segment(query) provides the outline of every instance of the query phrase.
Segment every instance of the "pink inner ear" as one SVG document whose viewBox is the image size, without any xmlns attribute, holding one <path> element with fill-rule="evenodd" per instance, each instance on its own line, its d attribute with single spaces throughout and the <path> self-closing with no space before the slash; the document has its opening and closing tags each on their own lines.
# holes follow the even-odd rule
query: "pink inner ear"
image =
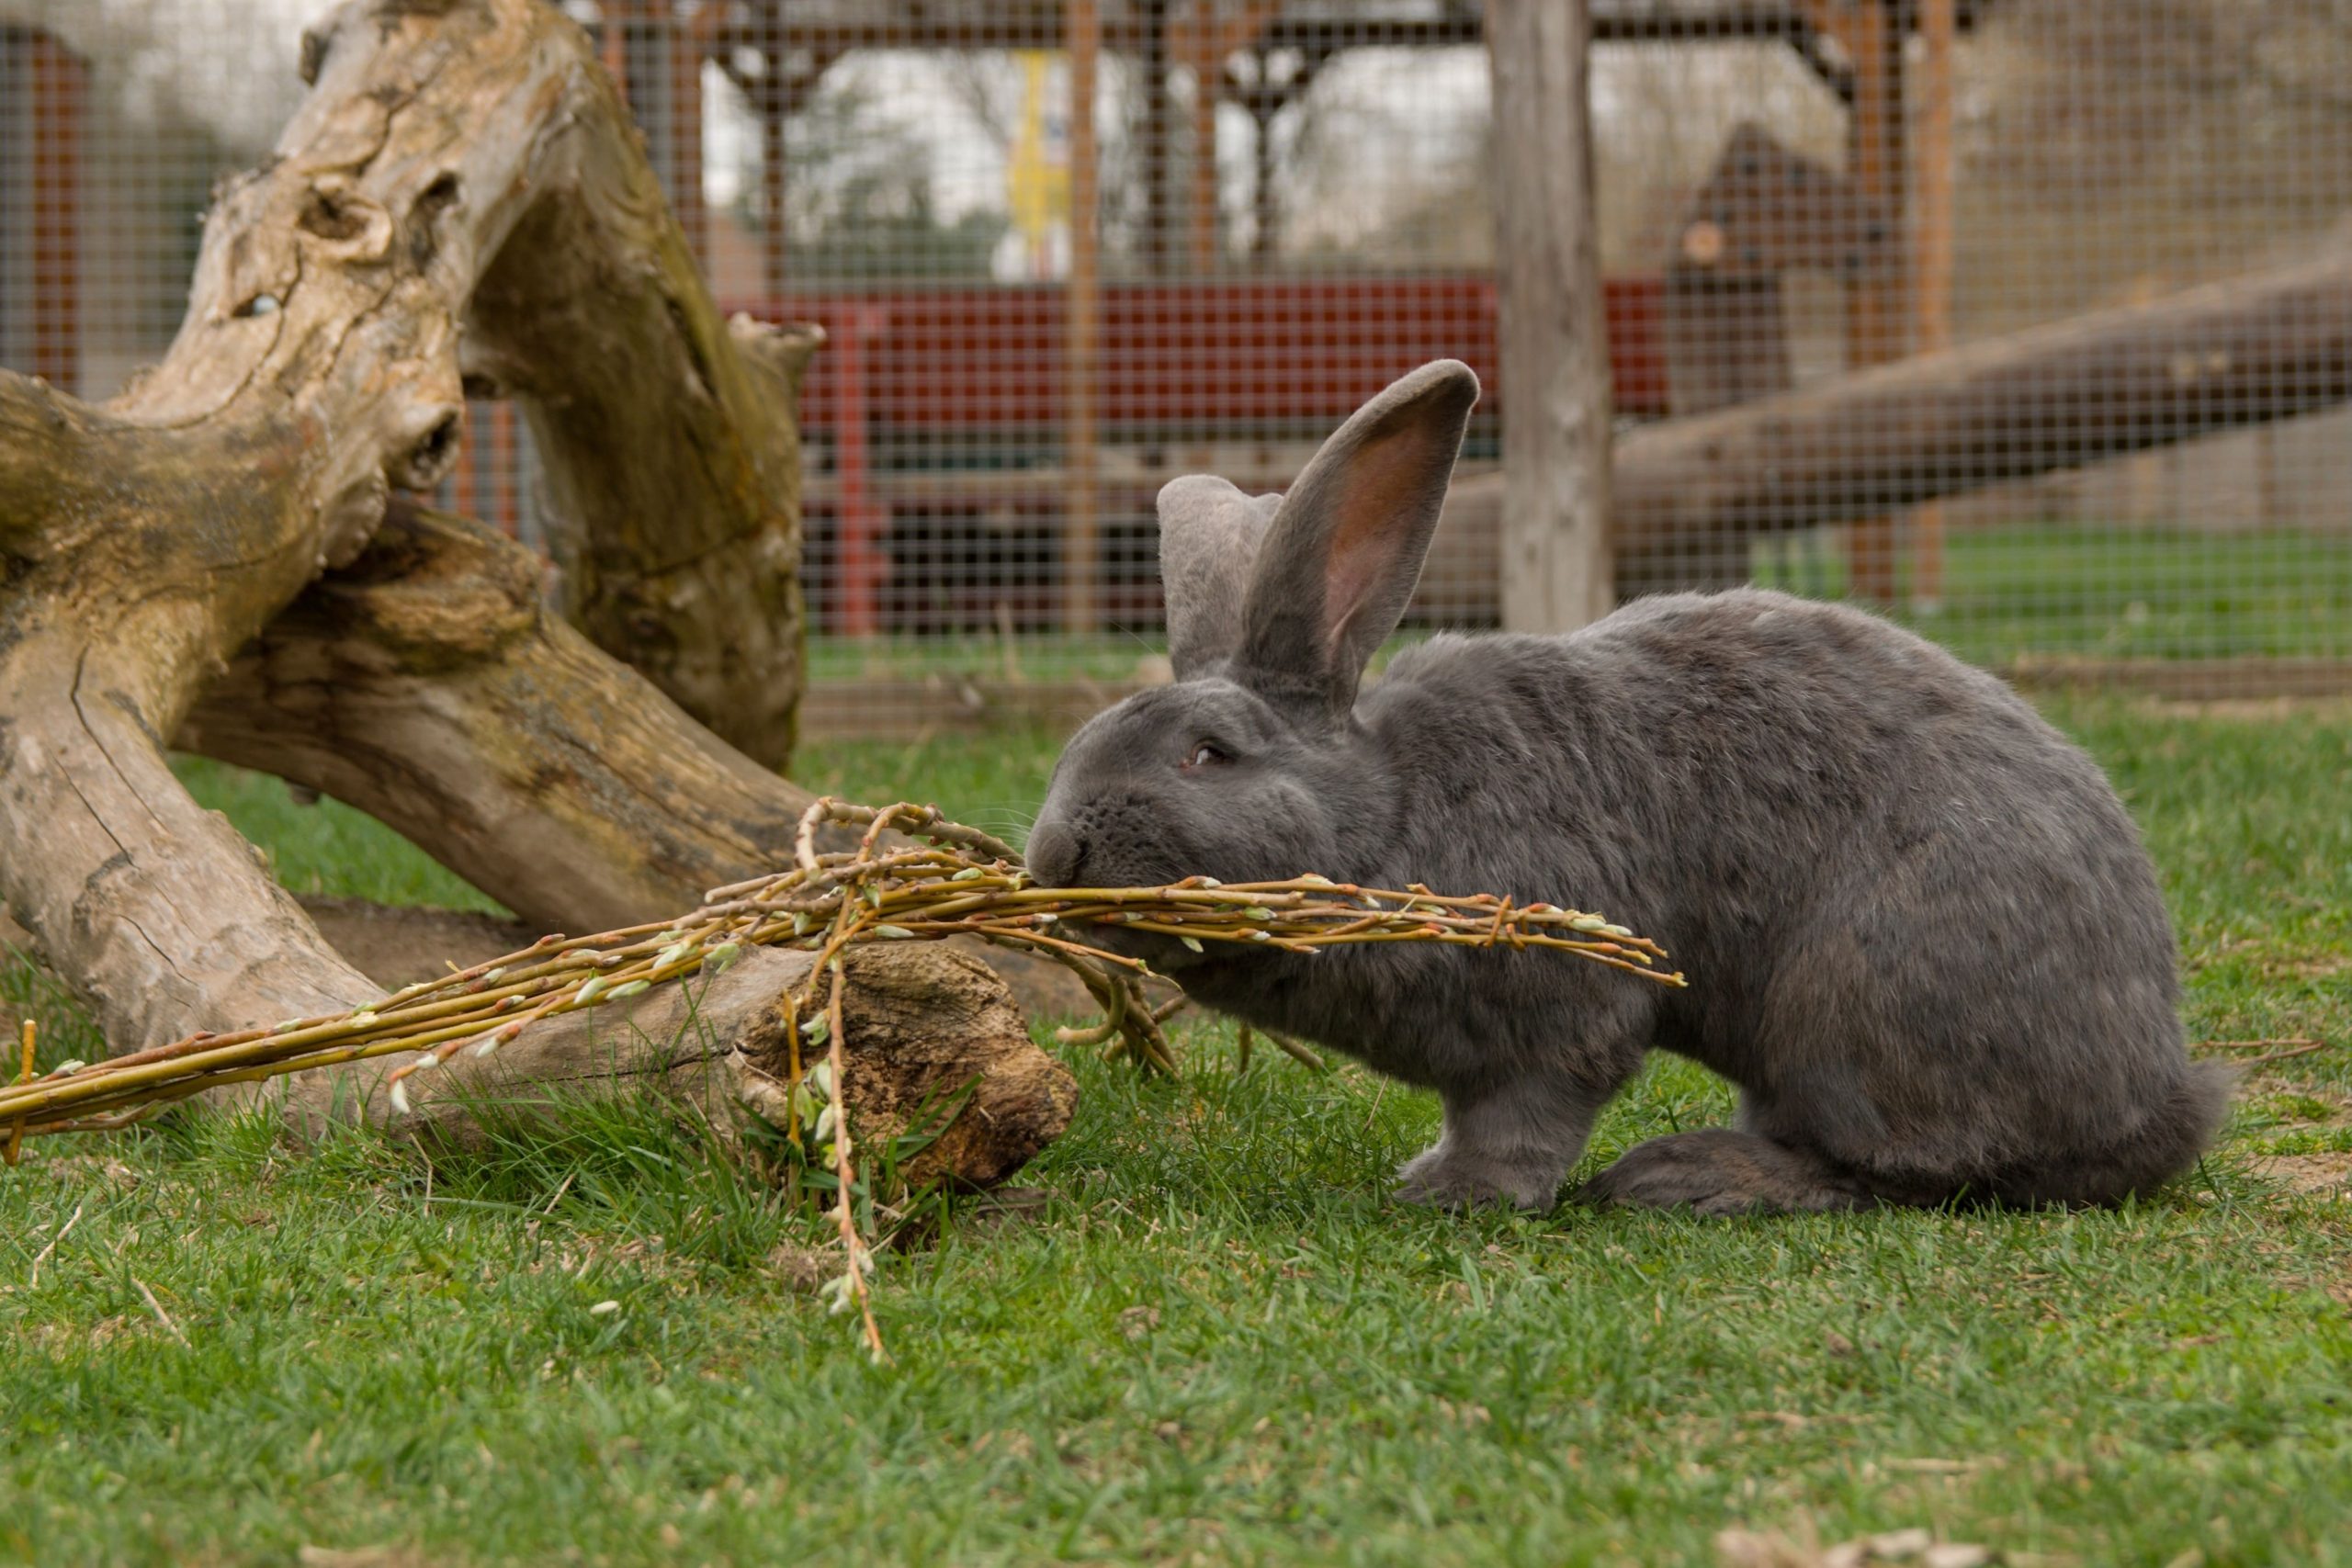
<svg viewBox="0 0 2352 1568">
<path fill-rule="evenodd" d="M 1351 623 L 1393 564 L 1402 541 L 1392 525 L 1400 503 L 1419 488 L 1427 470 L 1427 434 L 1402 421 L 1401 427 L 1377 434 L 1344 459 L 1334 479 L 1329 506 L 1335 520 L 1326 557 L 1323 615 L 1326 645 L 1335 649 Z"/>
</svg>

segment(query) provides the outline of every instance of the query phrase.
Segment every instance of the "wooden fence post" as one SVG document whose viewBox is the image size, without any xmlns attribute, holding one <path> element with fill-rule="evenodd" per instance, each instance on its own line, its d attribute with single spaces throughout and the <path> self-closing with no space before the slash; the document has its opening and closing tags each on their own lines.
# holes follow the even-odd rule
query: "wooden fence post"
<svg viewBox="0 0 2352 1568">
<path fill-rule="evenodd" d="M 1507 629 L 1550 632 L 1572 629 L 1605 615 L 1614 603 L 1609 508 L 1611 392 L 1592 195 L 1592 150 L 1588 97 L 1589 9 L 1587 0 L 1487 0 L 1484 15 L 1494 101 L 1499 343 L 1505 495 L 1501 529 L 1501 619 Z"/>
</svg>

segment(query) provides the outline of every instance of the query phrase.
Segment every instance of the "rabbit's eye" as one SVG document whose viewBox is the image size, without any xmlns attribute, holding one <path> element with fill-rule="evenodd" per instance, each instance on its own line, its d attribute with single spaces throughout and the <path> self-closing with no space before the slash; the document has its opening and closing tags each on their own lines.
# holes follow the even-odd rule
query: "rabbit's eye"
<svg viewBox="0 0 2352 1568">
<path fill-rule="evenodd" d="M 1233 759 L 1229 753 L 1214 742 L 1204 740 L 1196 744 L 1187 760 L 1186 766 L 1190 768 L 1197 768 L 1230 762 Z"/>
</svg>

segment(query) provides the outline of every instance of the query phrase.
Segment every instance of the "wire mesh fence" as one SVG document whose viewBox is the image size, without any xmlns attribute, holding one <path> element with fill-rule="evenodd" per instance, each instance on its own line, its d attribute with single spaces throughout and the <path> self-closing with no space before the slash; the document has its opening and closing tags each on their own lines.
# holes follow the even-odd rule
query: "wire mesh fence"
<svg viewBox="0 0 2352 1568">
<path fill-rule="evenodd" d="M 2154 682 L 2208 694 L 2352 687 L 2352 375 L 2343 359 L 2352 212 L 2352 8 L 2320 0 L 1590 0 L 1600 236 L 1621 452 L 1701 419 L 1749 456 L 1745 503 L 1667 536 L 1620 533 L 1621 589 L 1758 582 L 1871 604 L 1995 668 Z M 1259 491 L 1283 487 L 1325 432 L 1393 375 L 1439 355 L 1466 358 L 1489 382 L 1411 626 L 1496 624 L 1498 400 L 1491 110 L 1479 6 L 1451 0 L 603 0 L 571 5 L 625 90 L 678 216 L 723 306 L 826 329 L 802 398 L 814 724 L 911 728 L 1034 694 L 1057 713 L 1160 673 L 1152 494 L 1175 473 L 1213 470 Z M 0 0 L 0 363 L 103 397 L 171 339 L 211 182 L 259 158 L 298 98 L 297 40 L 316 0 Z M 481 404 L 442 502 L 534 539 L 543 506 L 522 421 Z"/>
</svg>

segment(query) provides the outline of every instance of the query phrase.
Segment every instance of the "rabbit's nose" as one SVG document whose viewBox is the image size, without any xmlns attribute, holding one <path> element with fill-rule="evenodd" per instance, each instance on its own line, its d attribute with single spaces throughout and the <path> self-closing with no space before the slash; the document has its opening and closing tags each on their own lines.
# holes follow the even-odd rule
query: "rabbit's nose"
<svg viewBox="0 0 2352 1568">
<path fill-rule="evenodd" d="M 1048 887 L 1070 886 L 1084 855 L 1085 842 L 1076 832 L 1060 820 L 1046 820 L 1035 826 L 1027 842 L 1026 859 L 1030 872 L 1041 886 Z"/>
</svg>

